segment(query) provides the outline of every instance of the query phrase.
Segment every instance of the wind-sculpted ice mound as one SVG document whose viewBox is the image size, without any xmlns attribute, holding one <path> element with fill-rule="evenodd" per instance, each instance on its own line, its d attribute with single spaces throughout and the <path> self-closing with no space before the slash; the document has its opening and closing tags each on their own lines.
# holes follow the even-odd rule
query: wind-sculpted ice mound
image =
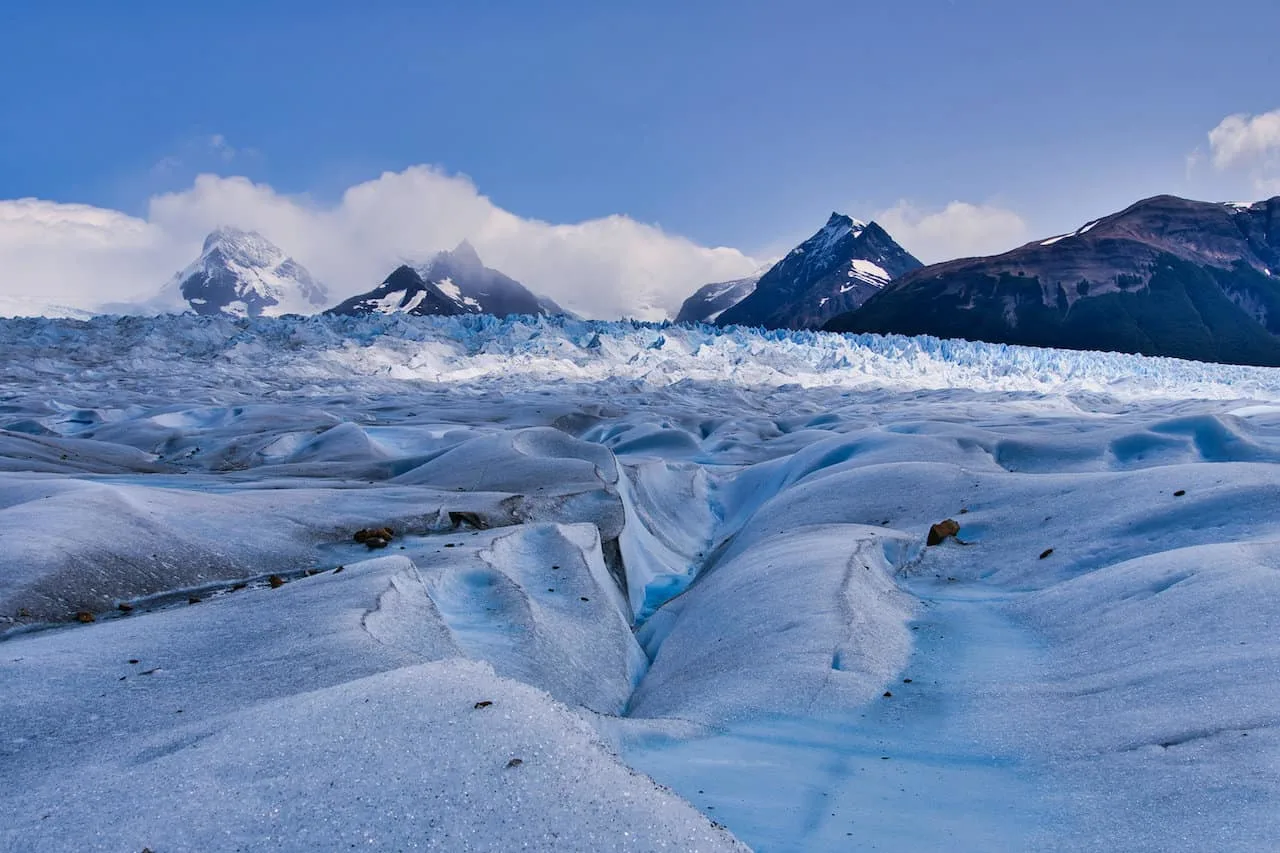
<svg viewBox="0 0 1280 853">
<path fill-rule="evenodd" d="M 298 572 L 316 566 L 331 566 L 365 549 L 350 542 L 351 532 L 374 521 L 406 531 L 449 527 L 449 512 L 470 517 L 501 517 L 501 496 L 443 494 L 436 490 L 406 487 L 356 491 L 330 488 L 203 488 L 180 476 L 163 485 L 139 485 L 132 482 L 100 482 L 0 473 L 0 612 L 9 624 L 69 620 L 81 612 L 101 613 L 135 598 L 260 575 Z"/>
<path fill-rule="evenodd" d="M 455 427 L 363 427 L 323 413 L 262 407 L 185 409 L 116 419 L 108 437 L 148 445 L 158 439 L 171 456 L 164 466 L 126 445 L 86 438 L 58 439 L 0 432 L 0 466 L 69 474 L 101 471 L 122 475 L 107 481 L 41 478 L 38 474 L 0 473 L 7 485 L 0 506 L 0 561 L 0 614 L 18 622 L 69 619 L 80 612 L 100 613 L 137 597 L 256 575 L 295 572 L 344 560 L 354 530 L 389 525 L 401 535 L 455 529 L 460 525 L 487 528 L 540 520 L 593 523 L 606 542 L 614 543 L 624 527 L 625 512 L 616 488 L 618 473 L 611 451 L 547 427 L 482 435 Z M 318 421 L 322 425 L 292 441 L 301 423 Z M 165 480 L 138 477 L 138 471 L 167 473 Z M 227 465 L 233 459 L 256 460 L 258 464 Z M 27 452 L 33 442 L 43 453 Z"/>
<path fill-rule="evenodd" d="M 523 846 L 539 850 L 745 850 L 739 843 L 674 795 L 621 765 L 580 716 L 531 686 L 496 676 L 488 665 L 455 659 L 433 662 L 381 641 L 364 627 L 362 607 L 376 608 L 377 593 L 410 564 L 402 557 L 350 565 L 344 572 L 301 579 L 278 589 L 252 589 L 190 608 L 9 640 L 1 669 L 0 718 L 6 722 L 0 850 L 218 850 L 239 848 L 265 850 L 372 848 L 488 851 Z"/>
<path fill-rule="evenodd" d="M 398 477 L 395 482 L 407 484 L 424 484 L 461 490 L 530 494 L 550 488 L 559 493 L 617 484 L 618 474 L 612 453 L 600 445 L 578 440 L 554 428 L 536 428 L 501 433 L 472 440 L 449 449 L 437 457 Z"/>
<path fill-rule="evenodd" d="M 0 431 L 0 472 L 35 472 L 53 474 L 88 474 L 159 473 L 168 469 L 153 456 L 131 447 L 104 442 L 61 437 L 47 432 L 32 434 L 16 431 Z M 33 430 L 45 430 L 39 423 L 29 422 Z"/>
<path fill-rule="evenodd" d="M 423 572 L 424 586 L 459 649 L 471 658 L 490 661 L 500 674 L 539 686 L 563 701 L 605 713 L 620 712 L 648 663 L 630 628 L 630 611 L 604 561 L 598 530 L 590 524 L 570 525 L 525 525 L 497 539 L 478 555 L 480 564 Z"/>
<path fill-rule="evenodd" d="M 911 646 L 907 624 L 914 607 L 892 580 L 893 567 L 909 550 L 905 537 L 853 524 L 803 528 L 767 539 L 738 556 L 713 564 L 686 593 L 651 617 L 639 635 L 655 660 L 632 698 L 628 713 L 638 717 L 665 717 L 717 726 L 755 714 L 803 713 L 820 708 L 856 707 L 882 692 L 884 684 L 905 665 Z"/>
</svg>

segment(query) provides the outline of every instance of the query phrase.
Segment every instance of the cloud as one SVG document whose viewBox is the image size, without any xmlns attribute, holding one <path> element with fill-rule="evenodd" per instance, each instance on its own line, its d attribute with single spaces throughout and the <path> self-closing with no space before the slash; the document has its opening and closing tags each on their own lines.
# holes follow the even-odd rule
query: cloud
<svg viewBox="0 0 1280 853">
<path fill-rule="evenodd" d="M 160 228 L 140 219 L 116 211 L 77 204 L 63 204 L 30 198 L 0 202 L 0 296 L 29 301 L 33 304 L 50 303 L 86 308 L 107 301 L 143 298 L 156 288 L 152 280 L 157 269 L 171 268 L 179 257 Z"/>
<path fill-rule="evenodd" d="M 1262 194 L 1280 193 L 1280 108 L 1269 112 L 1255 115 L 1241 113 L 1225 117 L 1208 135 L 1213 166 L 1220 171 L 1235 169 L 1247 170 L 1256 191 Z"/>
<path fill-rule="evenodd" d="M 953 201 L 940 210 L 924 211 L 905 200 L 875 215 L 875 220 L 901 244 L 927 264 L 961 257 L 993 254 L 1011 250 L 1027 240 L 1028 226 L 1019 214 L 1004 208 Z"/>
<path fill-rule="evenodd" d="M 237 150 L 229 144 L 223 134 L 213 134 L 208 141 L 208 147 L 219 157 L 225 161 L 229 161 L 235 158 L 237 154 Z"/>
<path fill-rule="evenodd" d="M 1242 165 L 1254 165 L 1274 158 L 1280 154 L 1280 109 L 1254 116 L 1242 113 L 1228 116 L 1208 134 L 1215 167 L 1221 169 Z"/>
<path fill-rule="evenodd" d="M 242 177 L 198 176 L 189 188 L 152 197 L 144 219 L 111 210 L 31 199 L 0 202 L 0 295 L 18 300 L 38 298 L 84 308 L 147 298 L 198 254 L 205 233 L 222 224 L 260 231 L 328 284 L 334 302 L 375 286 L 402 260 L 421 259 L 468 238 L 487 262 L 571 309 L 592 317 L 630 316 L 656 319 L 672 314 L 691 291 L 704 283 L 747 275 L 757 264 L 736 249 L 707 247 L 620 215 L 571 224 L 553 224 L 519 217 L 492 204 L 468 179 L 426 166 L 415 166 L 350 187 L 336 204 L 320 205 L 305 196 L 288 196 Z"/>
</svg>

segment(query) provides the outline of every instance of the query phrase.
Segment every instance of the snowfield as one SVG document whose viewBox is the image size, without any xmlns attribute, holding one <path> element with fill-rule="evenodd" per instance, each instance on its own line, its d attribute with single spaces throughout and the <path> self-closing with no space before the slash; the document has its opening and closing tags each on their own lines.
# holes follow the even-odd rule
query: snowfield
<svg viewBox="0 0 1280 853">
<path fill-rule="evenodd" d="M 1275 851 L 1280 820 L 1280 370 L 918 339 L 484 316 L 234 319 L 186 317 L 0 320 L 0 850 L 496 850 Z M 955 519 L 958 535 L 926 546 L 931 524 Z M 393 537 L 372 549 L 352 534 L 388 526 Z"/>
</svg>

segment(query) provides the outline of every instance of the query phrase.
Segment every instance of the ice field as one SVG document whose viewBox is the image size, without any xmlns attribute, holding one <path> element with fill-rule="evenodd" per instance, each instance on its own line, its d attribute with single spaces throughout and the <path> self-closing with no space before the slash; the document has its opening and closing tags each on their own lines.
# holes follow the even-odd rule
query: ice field
<svg viewBox="0 0 1280 853">
<path fill-rule="evenodd" d="M 166 319 L 0 320 L 0 850 L 460 850 L 1059 851 L 1276 850 L 1280 814 L 1280 370 L 940 341 L 559 320 L 289 318 L 252 321 L 172 316 Z M 389 526 L 395 535 L 382 549 L 353 541 L 355 531 Z M 928 547 L 931 524 L 955 519 L 958 535 Z"/>
</svg>

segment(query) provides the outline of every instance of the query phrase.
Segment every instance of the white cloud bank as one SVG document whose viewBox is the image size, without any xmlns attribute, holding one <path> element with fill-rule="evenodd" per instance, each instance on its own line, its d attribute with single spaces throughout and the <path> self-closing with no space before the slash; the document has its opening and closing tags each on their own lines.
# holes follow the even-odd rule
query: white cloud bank
<svg viewBox="0 0 1280 853">
<path fill-rule="evenodd" d="M 1249 172 L 1255 190 L 1262 195 L 1280 194 L 1280 109 L 1256 115 L 1235 114 L 1225 118 L 1208 134 L 1213 165 L 1219 170 L 1243 169 Z"/>
<path fill-rule="evenodd" d="M 734 248 L 708 248 L 620 215 L 563 226 L 522 218 L 496 206 L 467 179 L 425 166 L 416 166 L 350 187 L 336 205 L 318 205 L 303 197 L 290 197 L 240 177 L 199 176 L 190 189 L 152 198 L 145 219 L 98 207 L 28 199 L 0 201 L 0 313 L 13 306 L 60 305 L 83 309 L 153 298 L 165 282 L 198 254 L 204 236 L 216 226 L 231 225 L 261 232 L 328 285 L 334 302 L 377 285 L 402 259 L 423 259 L 468 238 L 486 262 L 584 316 L 658 319 L 674 313 L 681 301 L 699 285 L 748 275 L 758 264 Z"/>
<path fill-rule="evenodd" d="M 937 211 L 924 211 L 905 200 L 877 214 L 875 219 L 896 241 L 926 264 L 962 257 L 988 255 L 1008 251 L 1028 241 L 1027 223 L 1015 212 L 999 207 L 954 201 Z"/>
</svg>

